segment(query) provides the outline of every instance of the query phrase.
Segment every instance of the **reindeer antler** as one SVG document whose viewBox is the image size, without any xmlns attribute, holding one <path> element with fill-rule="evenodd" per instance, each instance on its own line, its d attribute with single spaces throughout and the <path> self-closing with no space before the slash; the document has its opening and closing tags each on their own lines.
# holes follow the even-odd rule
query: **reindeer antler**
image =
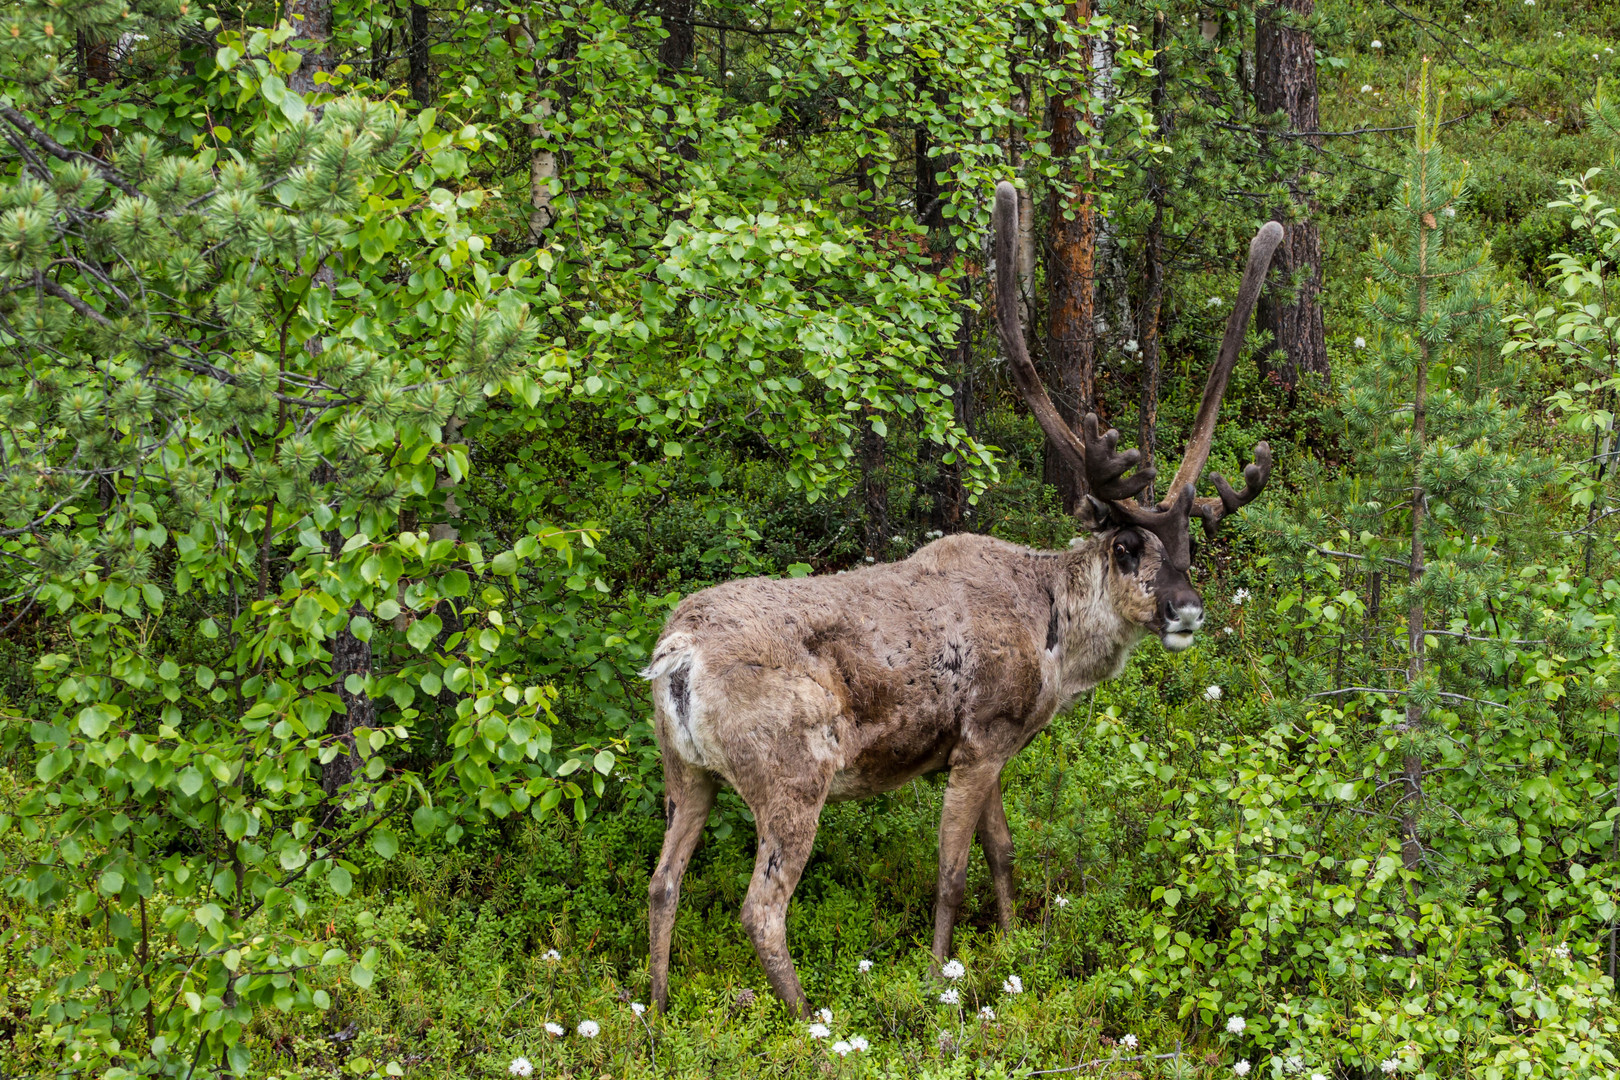
<svg viewBox="0 0 1620 1080">
<path fill-rule="evenodd" d="M 1100 425 L 1095 413 L 1088 413 L 1083 424 L 1083 442 L 1085 457 L 1085 474 L 1092 493 L 1096 498 L 1111 502 L 1132 499 L 1144 489 L 1157 474 L 1151 467 L 1127 476 L 1123 475 L 1137 465 L 1140 459 L 1140 451 L 1134 447 L 1118 454 L 1114 449 L 1120 437 L 1119 431 L 1111 429 L 1099 436 Z"/>
<path fill-rule="evenodd" d="M 1276 221 L 1266 222 L 1253 238 L 1236 302 L 1228 318 L 1218 357 L 1210 372 L 1186 451 L 1160 507 L 1167 507 L 1184 488 L 1194 487 L 1206 464 L 1211 451 L 1216 418 L 1243 341 L 1245 329 L 1275 251 L 1283 238 L 1283 229 Z M 1255 447 L 1255 461 L 1244 469 L 1245 487 L 1241 494 L 1235 493 L 1222 477 L 1211 475 L 1221 497 L 1196 499 L 1196 509 L 1208 535 L 1213 535 L 1221 518 L 1233 512 L 1257 496 L 1269 478 L 1271 463 L 1269 444 L 1262 442 Z"/>
<path fill-rule="evenodd" d="M 1083 439 L 1076 436 L 1051 401 L 1029 357 L 1019 321 L 1016 276 L 1013 272 L 1017 225 L 1017 189 L 1007 180 L 997 184 L 993 214 L 995 237 L 997 328 L 1016 383 L 1032 413 L 1052 444 L 1074 470 L 1086 477 L 1094 497 L 1106 502 L 1111 513 L 1159 535 L 1166 547 L 1184 559 L 1188 546 L 1187 522 L 1195 511 L 1211 535 L 1221 519 L 1256 498 L 1269 479 L 1272 458 L 1267 442 L 1256 445 L 1254 462 L 1244 469 L 1245 488 L 1239 493 L 1217 474 L 1212 476 L 1219 498 L 1195 498 L 1195 485 L 1210 455 L 1217 414 L 1241 347 L 1246 326 L 1283 231 L 1277 222 L 1266 222 L 1254 237 L 1234 308 L 1230 313 L 1217 359 L 1210 372 L 1186 452 L 1163 500 L 1153 509 L 1139 507 L 1130 499 L 1148 485 L 1156 474 L 1151 468 L 1126 475 L 1140 460 L 1139 450 L 1115 451 L 1119 436 L 1113 429 L 1101 434 L 1095 414 L 1086 416 Z"/>
</svg>

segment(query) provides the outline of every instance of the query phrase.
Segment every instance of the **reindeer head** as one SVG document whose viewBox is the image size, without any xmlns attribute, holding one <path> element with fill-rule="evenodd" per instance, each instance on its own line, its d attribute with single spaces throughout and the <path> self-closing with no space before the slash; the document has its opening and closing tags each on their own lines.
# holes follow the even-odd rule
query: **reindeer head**
<svg viewBox="0 0 1620 1080">
<path fill-rule="evenodd" d="M 1202 521 L 1206 535 L 1213 536 L 1221 519 L 1257 497 L 1269 478 L 1272 462 L 1268 443 L 1260 442 L 1244 471 L 1245 487 L 1236 492 L 1221 476 L 1210 474 L 1218 496 L 1197 498 L 1195 488 L 1209 456 L 1218 409 L 1237 358 L 1247 322 L 1283 230 L 1275 221 L 1264 224 L 1253 239 L 1244 276 L 1180 466 L 1163 500 L 1151 508 L 1136 501 L 1157 474 L 1152 468 L 1138 469 L 1139 450 L 1116 451 L 1118 431 L 1100 432 L 1096 414 L 1088 414 L 1078 436 L 1056 410 L 1030 361 L 1018 316 L 1017 277 L 1013 272 L 1017 231 L 1017 190 L 1010 182 L 998 183 L 994 209 L 997 325 L 1013 376 L 1031 410 L 1054 447 L 1085 480 L 1089 493 L 1081 513 L 1082 523 L 1108 539 L 1110 566 L 1109 594 L 1123 617 L 1156 633 L 1171 652 L 1187 648 L 1203 622 L 1203 604 L 1189 577 L 1192 549 L 1190 522 L 1195 513 Z"/>
</svg>

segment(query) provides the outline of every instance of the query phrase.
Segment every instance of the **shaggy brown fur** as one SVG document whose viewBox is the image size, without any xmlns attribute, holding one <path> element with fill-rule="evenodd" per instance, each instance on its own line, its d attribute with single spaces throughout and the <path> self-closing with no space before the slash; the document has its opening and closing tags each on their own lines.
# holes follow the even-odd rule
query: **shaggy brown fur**
<svg viewBox="0 0 1620 1080">
<path fill-rule="evenodd" d="M 794 580 L 746 579 L 688 596 L 670 618 L 648 668 L 667 788 L 665 843 L 650 886 L 652 996 L 660 1009 L 666 1005 L 670 937 L 681 879 L 721 782 L 735 788 L 756 816 L 759 854 L 741 914 L 774 990 L 791 1006 L 807 1007 L 785 941 L 785 909 L 810 853 L 822 804 L 893 790 L 919 775 L 949 769 L 942 823 L 934 953 L 945 960 L 963 891 L 970 840 L 977 832 L 991 868 L 1003 928 L 1013 923 L 1012 848 L 998 781 L 1004 765 L 1078 695 L 1118 673 L 1137 642 L 1164 624 L 1153 590 L 1161 572 L 1163 546 L 1150 532 L 1111 529 L 1066 552 L 1040 552 L 988 537 L 961 534 L 934 542 L 904 561 L 836 575 Z"/>
</svg>

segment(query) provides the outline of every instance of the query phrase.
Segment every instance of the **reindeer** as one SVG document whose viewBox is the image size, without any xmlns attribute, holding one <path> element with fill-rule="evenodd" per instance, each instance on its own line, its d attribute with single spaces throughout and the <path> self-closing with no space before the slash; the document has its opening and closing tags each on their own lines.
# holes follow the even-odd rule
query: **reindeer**
<svg viewBox="0 0 1620 1080">
<path fill-rule="evenodd" d="M 937 901 L 932 947 L 936 965 L 948 959 L 972 838 L 977 834 L 992 874 L 1001 928 L 1014 922 L 1013 848 L 999 780 L 1006 763 L 1081 694 L 1120 672 L 1133 649 L 1151 632 L 1172 652 L 1189 648 L 1204 619 L 1202 600 L 1189 580 L 1191 515 L 1198 514 L 1207 533 L 1260 493 L 1270 476 L 1270 447 L 1258 443 L 1241 492 L 1212 474 L 1217 497 L 1197 498 L 1194 490 L 1210 452 L 1217 412 L 1281 229 L 1268 222 L 1253 240 L 1241 287 L 1182 462 L 1162 502 L 1149 508 L 1132 501 L 1154 478 L 1135 449 L 1116 453 L 1117 431 L 1101 434 L 1094 414 L 1076 434 L 1055 410 L 1030 360 L 1019 320 L 1015 273 L 1017 189 L 1002 181 L 995 198 L 996 315 L 1000 338 L 1019 388 L 1051 443 L 1087 481 L 1090 539 L 1061 552 L 1038 551 L 986 536 L 959 534 L 936 540 L 903 561 L 832 576 L 784 580 L 751 577 L 689 595 L 673 612 L 643 675 L 650 679 L 666 788 L 666 835 L 649 887 L 651 996 L 659 1010 L 667 1008 L 669 952 L 680 884 L 721 784 L 733 787 L 754 813 L 759 848 L 740 916 L 775 994 L 802 1015 L 809 1010 L 785 938 L 786 909 L 811 853 L 823 804 L 889 792 L 917 777 L 948 769 L 939 834 Z"/>
</svg>

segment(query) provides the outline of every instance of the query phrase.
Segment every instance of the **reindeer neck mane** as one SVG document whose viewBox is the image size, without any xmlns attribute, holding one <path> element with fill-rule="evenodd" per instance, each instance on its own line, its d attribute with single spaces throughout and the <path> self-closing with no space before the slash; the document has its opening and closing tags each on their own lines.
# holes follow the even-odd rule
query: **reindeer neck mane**
<svg viewBox="0 0 1620 1080">
<path fill-rule="evenodd" d="M 1048 655 L 1054 657 L 1058 693 L 1065 703 L 1120 673 L 1133 650 L 1148 633 L 1140 624 L 1131 621 L 1121 609 L 1130 599 L 1118 595 L 1118 585 L 1110 571 L 1110 529 L 1096 534 L 1061 555 L 1061 570 L 1054 581 L 1052 621 L 1047 634 Z"/>
</svg>

